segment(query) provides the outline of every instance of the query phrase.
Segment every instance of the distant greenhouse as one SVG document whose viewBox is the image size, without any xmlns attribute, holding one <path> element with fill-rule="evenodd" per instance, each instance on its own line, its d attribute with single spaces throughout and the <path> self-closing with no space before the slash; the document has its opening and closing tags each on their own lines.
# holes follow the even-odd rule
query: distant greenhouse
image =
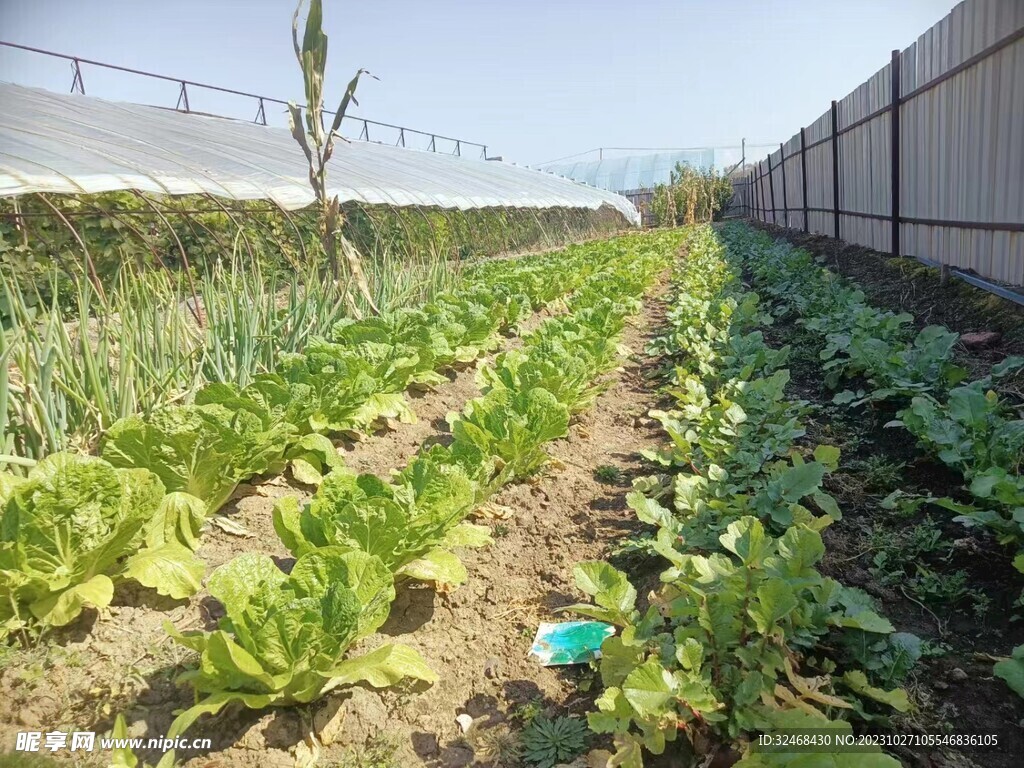
<svg viewBox="0 0 1024 768">
<path fill-rule="evenodd" d="M 715 167 L 716 154 L 713 147 L 692 150 L 682 150 L 582 161 L 548 163 L 537 167 L 541 170 L 598 188 L 620 193 L 652 189 L 657 185 L 670 183 L 670 175 L 678 163 L 697 168 Z"/>
</svg>

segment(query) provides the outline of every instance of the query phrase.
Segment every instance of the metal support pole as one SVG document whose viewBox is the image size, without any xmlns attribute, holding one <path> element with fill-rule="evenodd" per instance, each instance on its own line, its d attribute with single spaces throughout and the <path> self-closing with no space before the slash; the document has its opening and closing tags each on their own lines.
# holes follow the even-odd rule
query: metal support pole
<svg viewBox="0 0 1024 768">
<path fill-rule="evenodd" d="M 803 232 L 809 233 L 809 209 L 807 195 L 807 177 L 806 154 L 806 135 L 805 128 L 801 127 L 800 132 L 801 152 L 800 150 L 801 164 L 802 201 L 803 207 Z"/>
<path fill-rule="evenodd" d="M 785 163 L 786 158 L 784 152 L 784 144 L 780 142 L 780 165 L 782 173 L 782 197 L 784 221 L 783 227 L 789 228 L 788 215 L 787 184 L 786 176 Z"/>
<path fill-rule="evenodd" d="M 764 183 L 764 176 L 761 161 L 758 164 L 758 182 L 760 196 L 759 200 L 760 208 L 760 220 L 767 223 L 767 211 L 765 190 Z"/>
<path fill-rule="evenodd" d="M 753 170 L 751 170 L 748 175 L 749 182 L 748 187 L 748 212 L 751 217 L 756 218 L 755 180 L 755 174 Z"/>
<path fill-rule="evenodd" d="M 760 220 L 760 212 L 761 208 L 759 198 L 759 184 L 760 180 L 759 173 L 759 163 L 756 163 L 752 172 L 752 201 L 754 208 L 754 215 L 757 220 Z"/>
<path fill-rule="evenodd" d="M 71 87 L 71 93 L 79 92 L 82 95 L 85 95 L 84 83 L 82 78 L 80 62 L 77 58 L 72 59 L 73 81 Z"/>
<path fill-rule="evenodd" d="M 770 197 L 772 217 L 772 223 L 777 225 L 776 204 L 774 192 L 773 170 L 771 165 L 770 152 L 767 158 L 768 170 L 768 176 Z"/>
<path fill-rule="evenodd" d="M 891 76 L 891 198 L 892 205 L 891 212 L 891 255 L 895 257 L 900 255 L 900 187 L 901 183 L 900 128 L 901 52 L 897 49 L 892 51 Z"/>
<path fill-rule="evenodd" d="M 254 122 L 257 122 L 265 126 L 267 125 L 265 113 L 264 101 L 262 97 L 258 101 L 258 110 Z"/>
<path fill-rule="evenodd" d="M 740 168 L 741 174 L 745 167 L 745 138 L 741 138 L 741 157 Z M 746 205 L 747 199 L 746 195 L 744 198 L 744 202 Z"/>
<path fill-rule="evenodd" d="M 835 238 L 840 239 L 840 214 L 839 191 L 839 171 L 838 116 L 838 102 L 834 99 L 831 104 L 832 144 L 833 176 L 833 208 L 834 234 Z"/>
<path fill-rule="evenodd" d="M 177 104 L 176 105 L 176 109 L 180 109 L 183 103 L 184 105 L 184 110 L 187 114 L 190 110 L 187 90 L 185 81 L 180 81 L 180 90 Z"/>
</svg>

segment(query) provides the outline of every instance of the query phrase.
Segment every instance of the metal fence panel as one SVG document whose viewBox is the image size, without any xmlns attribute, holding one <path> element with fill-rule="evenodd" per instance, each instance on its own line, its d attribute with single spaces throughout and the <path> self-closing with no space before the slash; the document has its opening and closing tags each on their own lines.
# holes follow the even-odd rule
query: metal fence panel
<svg viewBox="0 0 1024 768">
<path fill-rule="evenodd" d="M 1016 0 L 965 0 L 894 59 L 835 105 L 838 140 L 834 146 L 831 109 L 803 130 L 807 146 L 801 156 L 799 132 L 785 143 L 786 198 L 779 197 L 782 176 L 778 150 L 769 155 L 772 171 L 769 179 L 765 162 L 755 165 L 754 194 L 769 195 L 774 185 L 779 212 L 769 202 L 754 211 L 758 219 L 803 229 L 802 173 L 806 174 L 807 229 L 880 250 L 974 271 L 985 277 L 1024 286 L 1024 2 Z M 893 133 L 898 134 L 898 152 L 894 152 Z M 836 230 L 836 191 L 840 211 Z M 893 238 L 894 221 L 898 227 L 898 239 Z"/>
</svg>

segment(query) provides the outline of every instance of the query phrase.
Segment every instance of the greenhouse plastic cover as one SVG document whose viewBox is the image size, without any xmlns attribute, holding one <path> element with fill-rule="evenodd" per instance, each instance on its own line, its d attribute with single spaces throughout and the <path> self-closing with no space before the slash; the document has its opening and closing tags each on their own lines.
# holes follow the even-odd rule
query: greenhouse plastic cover
<svg viewBox="0 0 1024 768">
<path fill-rule="evenodd" d="M 652 188 L 660 184 L 669 184 L 671 173 L 679 163 L 697 168 L 712 168 L 715 163 L 715 150 L 710 148 L 701 150 L 683 150 L 604 159 L 563 163 L 555 162 L 538 166 L 541 170 L 598 188 L 618 192 Z"/>
<path fill-rule="evenodd" d="M 304 155 L 288 130 L 140 105 L 111 102 L 81 95 L 64 95 L 0 82 L 0 196 L 45 192 L 76 194 L 129 189 L 174 195 L 207 193 L 234 199 L 271 199 L 287 210 L 305 207 L 314 201 Z M 403 206 L 434 206 L 467 210 L 486 207 L 549 208 L 570 207 L 597 209 L 606 204 L 621 212 L 632 224 L 640 224 L 637 209 L 624 197 L 534 170 L 497 161 L 480 160 L 360 141 L 337 141 L 328 169 L 328 193 L 346 201 Z"/>
</svg>

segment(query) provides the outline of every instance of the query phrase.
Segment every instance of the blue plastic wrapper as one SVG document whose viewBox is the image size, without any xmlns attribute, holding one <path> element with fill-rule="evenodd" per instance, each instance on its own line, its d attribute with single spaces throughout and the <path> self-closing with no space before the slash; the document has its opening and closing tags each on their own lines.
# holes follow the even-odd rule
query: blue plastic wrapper
<svg viewBox="0 0 1024 768">
<path fill-rule="evenodd" d="M 542 666 L 551 666 L 587 663 L 600 657 L 600 646 L 605 639 L 615 633 L 615 627 L 604 622 L 592 621 L 574 621 L 559 623 L 540 623 L 529 654 L 539 659 Z"/>
</svg>

